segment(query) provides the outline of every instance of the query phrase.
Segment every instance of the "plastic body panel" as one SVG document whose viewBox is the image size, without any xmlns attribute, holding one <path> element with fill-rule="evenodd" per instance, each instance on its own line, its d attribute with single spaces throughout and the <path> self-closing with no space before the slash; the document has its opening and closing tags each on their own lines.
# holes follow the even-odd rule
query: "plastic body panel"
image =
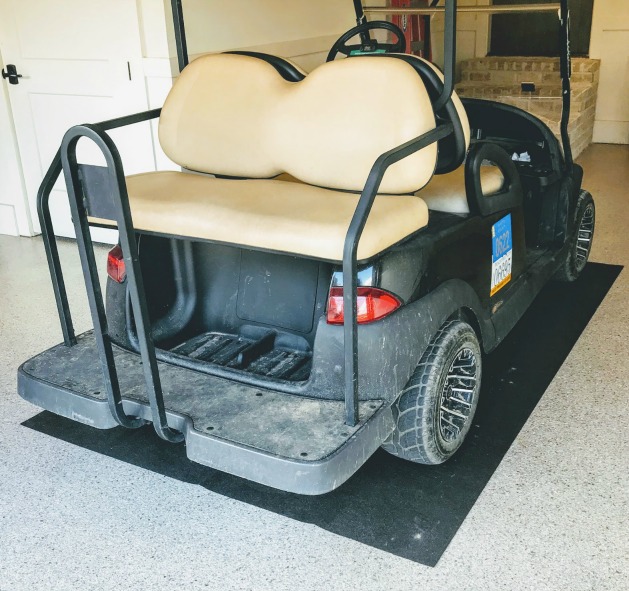
<svg viewBox="0 0 629 591">
<path fill-rule="evenodd" d="M 359 280 L 395 293 L 405 302 L 402 308 L 383 320 L 358 327 L 359 379 L 359 399 L 366 400 L 381 398 L 392 401 L 404 387 L 431 338 L 448 318 L 458 315 L 466 316 L 479 332 L 484 349 L 489 352 L 504 337 L 502 327 L 513 323 L 501 321 L 496 329 L 493 312 L 509 316 L 516 322 L 542 286 L 531 289 L 532 278 L 538 271 L 528 268 L 523 211 L 521 206 L 484 217 L 433 213 L 430 224 L 424 231 L 360 268 Z M 328 289 L 339 270 L 331 264 L 272 254 L 256 253 L 219 245 L 197 244 L 192 248 L 198 293 L 198 307 L 183 334 L 188 336 L 208 329 L 237 332 L 247 326 L 283 331 L 295 339 L 295 346 L 312 350 L 312 371 L 306 382 L 292 383 L 207 364 L 193 364 L 174 357 L 158 343 L 158 359 L 252 385 L 323 399 L 343 399 L 343 333 L 341 327 L 328 325 L 325 320 L 325 306 Z M 309 283 L 314 286 L 314 268 L 317 274 L 316 291 L 301 307 L 294 307 L 295 315 L 291 329 L 282 317 L 273 322 L 277 301 L 269 300 L 272 311 L 260 308 L 261 316 L 239 312 L 240 287 L 251 279 L 277 276 L 282 259 L 286 268 L 278 274 L 286 302 L 298 299 L 304 284 L 292 285 L 290 279 L 295 269 L 311 267 Z M 508 213 L 512 215 L 514 251 L 512 280 L 504 289 L 490 297 L 491 253 L 491 227 Z M 120 345 L 133 350 L 133 327 L 129 325 L 125 286 L 108 282 L 108 315 L 113 336 Z M 140 252 L 142 260 L 155 261 L 151 253 L 163 247 L 157 237 L 142 237 Z M 542 254 L 537 264 L 553 268 L 559 265 L 560 249 L 552 249 Z M 300 332 L 300 313 L 313 325 L 309 332 Z M 527 294 L 523 301 L 510 306 L 511 298 L 521 289 Z M 147 283 L 162 284 L 163 280 L 147 277 Z"/>
</svg>

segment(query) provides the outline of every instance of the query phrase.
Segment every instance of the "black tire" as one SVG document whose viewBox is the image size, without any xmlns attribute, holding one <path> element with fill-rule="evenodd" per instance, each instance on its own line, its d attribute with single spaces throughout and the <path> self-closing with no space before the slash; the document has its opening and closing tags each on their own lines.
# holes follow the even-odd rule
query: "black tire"
<svg viewBox="0 0 629 591">
<path fill-rule="evenodd" d="M 587 191 L 581 190 L 577 203 L 575 211 L 575 230 L 570 239 L 570 249 L 562 267 L 558 270 L 554 278 L 559 281 L 568 282 L 572 282 L 576 280 L 583 270 L 588 260 L 594 235 L 595 221 L 595 205 L 592 197 Z"/>
<path fill-rule="evenodd" d="M 481 378 L 481 350 L 476 334 L 470 325 L 454 319 L 445 323 L 431 341 L 404 390 L 392 408 L 396 428 L 382 447 L 391 454 L 413 462 L 433 465 L 445 462 L 458 450 L 469 430 L 477 407 Z M 466 416 L 464 420 L 451 412 Z"/>
</svg>

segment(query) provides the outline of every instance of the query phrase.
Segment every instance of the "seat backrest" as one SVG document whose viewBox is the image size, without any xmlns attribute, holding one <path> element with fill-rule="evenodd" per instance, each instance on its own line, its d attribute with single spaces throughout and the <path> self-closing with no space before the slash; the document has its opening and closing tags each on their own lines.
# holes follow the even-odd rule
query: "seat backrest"
<svg viewBox="0 0 629 591">
<path fill-rule="evenodd" d="M 446 174 L 458 168 L 464 161 L 470 145 L 470 126 L 466 111 L 458 95 L 454 90 L 449 100 L 445 105 L 436 115 L 438 123 L 444 121 L 453 123 L 454 133 L 447 136 L 438 142 L 438 159 L 435 174 Z M 443 90 L 444 82 L 444 75 L 434 64 L 418 56 L 406 54 L 389 54 L 390 58 L 394 56 L 405 61 L 411 65 L 421 77 L 434 104 Z"/>
<path fill-rule="evenodd" d="M 215 54 L 201 57 L 189 64 L 176 81 L 164 104 L 159 123 L 159 138 L 165 153 L 181 166 L 195 171 L 249 178 L 268 178 L 285 172 L 308 184 L 353 191 L 362 190 L 373 164 L 381 154 L 435 128 L 435 120 L 429 96 L 424 84 L 413 68 L 399 59 L 358 57 L 327 63 L 317 68 L 300 82 L 286 81 L 268 61 L 237 54 Z M 411 193 L 424 186 L 432 178 L 437 158 L 437 146 L 433 144 L 391 166 L 385 175 L 380 187 L 381 193 Z"/>
</svg>

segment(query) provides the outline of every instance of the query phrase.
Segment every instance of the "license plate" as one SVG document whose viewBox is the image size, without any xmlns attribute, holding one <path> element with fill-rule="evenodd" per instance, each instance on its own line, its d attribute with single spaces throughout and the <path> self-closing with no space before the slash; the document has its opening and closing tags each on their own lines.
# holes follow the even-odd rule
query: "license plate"
<svg viewBox="0 0 629 591">
<path fill-rule="evenodd" d="M 512 265 L 513 255 L 512 233 L 511 214 L 508 214 L 492 226 L 492 266 L 490 296 L 492 296 L 509 282 L 512 276 Z"/>
</svg>

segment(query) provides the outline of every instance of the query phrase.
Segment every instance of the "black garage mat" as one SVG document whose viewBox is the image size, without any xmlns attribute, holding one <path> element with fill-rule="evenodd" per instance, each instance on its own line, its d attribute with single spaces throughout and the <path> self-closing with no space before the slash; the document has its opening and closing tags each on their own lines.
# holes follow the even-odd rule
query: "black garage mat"
<svg viewBox="0 0 629 591">
<path fill-rule="evenodd" d="M 314 524 L 324 529 L 425 565 L 434 566 L 438 561 L 578 338 L 621 271 L 622 267 L 600 264 L 589 264 L 576 284 L 550 284 L 500 347 L 485 360 L 482 392 L 474 426 L 464 446 L 452 460 L 442 466 L 426 467 L 405 462 L 379 451 L 340 489 L 322 497 L 303 497 L 271 489 L 189 462 L 182 447 L 160 441 L 150 426 L 134 432 L 121 429 L 99 431 L 45 411 L 24 422 L 27 427 L 88 449 L 280 514 L 297 520 Z"/>
</svg>

